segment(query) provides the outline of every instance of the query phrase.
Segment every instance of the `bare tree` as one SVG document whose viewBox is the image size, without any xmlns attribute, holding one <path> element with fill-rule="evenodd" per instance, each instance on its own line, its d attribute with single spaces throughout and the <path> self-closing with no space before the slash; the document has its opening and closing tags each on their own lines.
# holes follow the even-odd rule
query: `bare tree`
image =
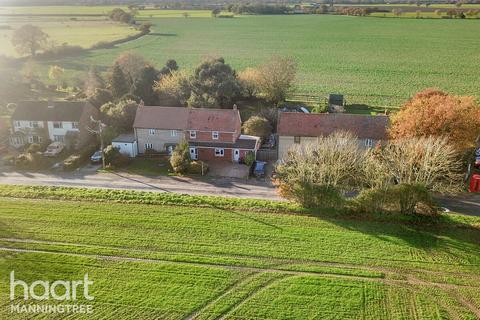
<svg viewBox="0 0 480 320">
<path fill-rule="evenodd" d="M 458 154 L 453 146 L 443 137 L 422 137 L 394 140 L 384 146 L 369 150 L 365 155 L 362 172 L 365 185 L 368 189 L 362 192 L 359 198 L 359 202 L 366 201 L 367 206 L 384 209 L 399 208 L 400 212 L 406 214 L 413 214 L 417 209 L 417 205 L 422 204 L 428 208 L 429 213 L 435 212 L 431 199 L 432 193 L 443 193 L 447 194 L 460 192 L 462 188 L 462 181 L 461 164 Z"/>
<path fill-rule="evenodd" d="M 341 199 L 340 190 L 348 190 L 356 186 L 354 173 L 360 171 L 363 156 L 356 137 L 349 133 L 343 132 L 337 132 L 327 137 L 319 137 L 317 142 L 303 145 L 294 145 L 288 153 L 284 163 L 277 167 L 276 183 L 282 196 L 300 203 L 306 206 L 333 206 Z"/>
<path fill-rule="evenodd" d="M 285 100 L 287 93 L 291 86 L 295 78 L 297 67 L 295 62 L 293 59 L 286 57 L 280 57 L 276 56 L 271 58 L 269 62 L 263 65 L 259 69 L 258 86 L 260 89 L 262 95 L 268 100 L 276 104 L 277 103 Z"/>
<path fill-rule="evenodd" d="M 141 71 L 147 66 L 152 65 L 141 55 L 132 51 L 128 51 L 119 55 L 115 61 L 115 63 L 119 65 L 120 69 L 122 70 L 126 77 L 129 82 L 129 88 L 137 80 L 140 75 Z"/>
</svg>

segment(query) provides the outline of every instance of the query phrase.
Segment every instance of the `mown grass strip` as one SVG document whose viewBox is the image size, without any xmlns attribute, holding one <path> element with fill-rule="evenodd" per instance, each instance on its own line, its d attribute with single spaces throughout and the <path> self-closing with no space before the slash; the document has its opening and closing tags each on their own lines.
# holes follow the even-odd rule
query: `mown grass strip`
<svg viewBox="0 0 480 320">
<path fill-rule="evenodd" d="M 304 208 L 293 202 L 256 199 L 251 199 L 215 196 L 194 195 L 126 190 L 45 186 L 5 185 L 0 185 L 0 197 L 7 197 L 31 199 L 65 200 L 72 201 L 116 202 L 121 203 L 193 207 L 201 207 L 225 210 L 256 211 L 254 212 L 302 214 L 334 218 L 367 220 L 385 222 L 395 222 L 441 226 L 450 226 L 455 225 L 459 227 L 480 229 L 480 217 L 476 217 L 453 214 L 446 214 L 435 217 L 424 217 L 411 215 L 387 214 L 375 212 L 358 214 L 350 207 L 335 209 Z"/>
<path fill-rule="evenodd" d="M 74 188 L 50 186 L 31 186 L 9 185 L 0 185 L 0 196 L 7 197 L 15 197 L 20 198 L 62 200 L 87 201 L 110 201 L 126 203 L 162 205 L 189 206 L 194 207 L 207 207 L 219 209 L 236 209 L 252 211 L 273 212 L 308 213 L 311 211 L 289 202 L 273 201 L 256 199 L 248 199 L 230 198 L 215 196 L 187 195 L 185 194 L 167 193 L 147 192 L 124 190 L 98 189 L 82 188 Z"/>
</svg>

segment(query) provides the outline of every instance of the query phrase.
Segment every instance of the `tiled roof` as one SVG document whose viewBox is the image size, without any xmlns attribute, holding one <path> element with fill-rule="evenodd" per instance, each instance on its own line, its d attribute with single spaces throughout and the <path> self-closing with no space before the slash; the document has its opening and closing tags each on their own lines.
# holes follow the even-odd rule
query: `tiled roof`
<svg viewBox="0 0 480 320">
<path fill-rule="evenodd" d="M 214 142 L 214 141 L 209 142 L 189 141 L 189 145 L 193 147 L 207 147 L 241 149 L 254 150 L 257 144 L 259 138 L 246 136 L 241 135 L 236 141 L 235 143 Z"/>
<path fill-rule="evenodd" d="M 240 132 L 241 123 L 239 111 L 231 109 L 213 109 L 201 108 L 195 109 L 180 107 L 140 106 L 137 111 L 133 127 L 138 128 L 146 128 L 172 130 L 187 130 L 208 131 L 231 132 Z"/>
<path fill-rule="evenodd" d="M 228 109 L 190 109 L 190 113 L 188 119 L 188 123 L 187 127 L 189 130 L 208 131 L 233 132 L 239 132 L 241 124 L 240 115 L 238 110 Z"/>
<path fill-rule="evenodd" d="M 189 109 L 182 107 L 171 107 L 149 106 L 139 106 L 137 110 L 135 120 L 133 126 L 135 128 L 170 130 L 186 130 L 187 126 Z"/>
<path fill-rule="evenodd" d="M 13 120 L 36 121 L 79 121 L 85 107 L 90 102 L 82 101 L 77 102 L 67 101 L 56 101 L 52 102 L 44 101 L 26 101 L 22 102 L 19 102 L 11 118 Z"/>
<path fill-rule="evenodd" d="M 308 136 L 312 137 L 319 136 L 325 136 L 340 130 L 351 132 L 359 138 L 368 138 L 382 140 L 387 138 L 387 129 L 389 122 L 388 117 L 383 115 L 372 116 L 351 114 L 331 113 L 310 114 L 298 113 L 282 112 L 279 116 L 277 131 L 278 135 L 283 136 Z"/>
<path fill-rule="evenodd" d="M 130 133 L 126 134 L 121 134 L 116 137 L 117 138 L 112 139 L 112 142 L 116 142 L 118 143 L 122 142 L 123 143 L 132 143 L 135 141 L 135 137 L 133 133 Z"/>
</svg>

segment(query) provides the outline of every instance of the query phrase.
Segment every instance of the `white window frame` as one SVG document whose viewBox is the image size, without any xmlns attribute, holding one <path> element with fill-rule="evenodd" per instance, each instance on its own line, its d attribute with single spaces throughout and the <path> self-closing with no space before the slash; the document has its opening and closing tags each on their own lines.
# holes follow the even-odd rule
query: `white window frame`
<svg viewBox="0 0 480 320">
<path fill-rule="evenodd" d="M 224 157 L 224 148 L 215 148 L 215 156 L 218 157 Z"/>
<path fill-rule="evenodd" d="M 53 128 L 56 129 L 61 129 L 63 128 L 63 124 L 60 120 L 60 122 L 56 121 L 54 122 L 53 123 Z"/>
<path fill-rule="evenodd" d="M 17 127 L 21 127 L 21 122 L 19 121 L 14 121 L 14 126 Z"/>
<path fill-rule="evenodd" d="M 15 145 L 19 145 L 23 144 L 23 141 L 21 137 L 14 136 L 16 137 L 12 137 L 12 143 Z"/>
<path fill-rule="evenodd" d="M 301 137 L 299 136 L 294 136 L 294 143 L 296 144 L 300 144 L 301 142 Z"/>
<path fill-rule="evenodd" d="M 177 137 L 178 133 L 177 130 L 171 130 L 170 132 L 170 136 L 173 137 Z"/>
<path fill-rule="evenodd" d="M 72 122 L 72 128 L 75 129 L 79 129 L 79 122 Z"/>
<path fill-rule="evenodd" d="M 214 140 L 218 140 L 219 138 L 219 132 L 217 131 L 212 131 L 212 139 Z"/>
<path fill-rule="evenodd" d="M 371 148 L 372 146 L 373 148 L 373 139 L 365 139 L 365 147 Z"/>
<path fill-rule="evenodd" d="M 145 146 L 145 150 L 153 150 L 153 144 L 151 143 L 145 143 L 144 148 Z"/>
<path fill-rule="evenodd" d="M 192 139 L 196 139 L 197 135 L 197 132 L 195 130 L 191 130 L 189 131 L 190 135 L 191 140 Z"/>
<path fill-rule="evenodd" d="M 152 129 L 148 129 L 149 136 L 150 135 L 156 135 L 156 129 L 150 128 Z"/>
<path fill-rule="evenodd" d="M 54 135 L 53 137 L 54 142 L 62 142 L 62 144 L 65 140 L 65 136 L 63 135 Z"/>
<path fill-rule="evenodd" d="M 29 125 L 30 125 L 31 128 L 39 128 L 39 126 L 38 121 L 30 121 Z"/>
</svg>

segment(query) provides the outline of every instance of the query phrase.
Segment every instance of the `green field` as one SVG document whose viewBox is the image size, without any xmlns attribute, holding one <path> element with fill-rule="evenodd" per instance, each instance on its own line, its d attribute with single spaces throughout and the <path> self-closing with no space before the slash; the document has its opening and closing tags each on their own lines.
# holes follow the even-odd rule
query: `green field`
<svg viewBox="0 0 480 320">
<path fill-rule="evenodd" d="M 456 93 L 480 96 L 480 85 L 478 55 L 480 48 L 477 31 L 480 26 L 480 20 L 389 19 L 317 15 L 303 16 L 252 16 L 229 19 L 168 18 L 148 19 L 154 23 L 154 32 L 142 38 L 119 46 L 113 49 L 96 50 L 83 57 L 75 58 L 74 69 L 69 59 L 48 62 L 62 65 L 74 74 L 83 73 L 92 64 L 108 67 L 117 55 L 126 50 L 135 50 L 160 66 L 168 59 L 175 58 L 182 68 L 193 68 L 204 57 L 210 55 L 222 56 L 238 70 L 266 62 L 273 55 L 288 55 L 294 57 L 298 64 L 299 71 L 295 91 L 318 95 L 336 92 L 345 94 L 348 103 L 397 106 L 414 93 L 428 87 L 436 87 Z"/>
<path fill-rule="evenodd" d="M 17 278 L 31 282 L 37 279 L 49 280 L 82 278 L 86 271 L 94 282 L 92 293 L 95 315 L 83 318 L 190 319 L 257 319 L 476 319 L 480 314 L 480 242 L 479 219 L 452 216 L 452 222 L 420 226 L 319 215 L 297 215 L 183 206 L 185 207 L 104 202 L 34 200 L 3 197 L 0 201 L 0 271 L 5 275 L 14 270 Z M 8 277 L 0 277 L 1 318 L 23 319 L 22 315 L 9 314 Z M 112 196 L 123 193 L 116 191 L 108 191 Z"/>
<path fill-rule="evenodd" d="M 32 24 L 38 26 L 49 35 L 49 41 L 51 45 L 60 45 L 65 44 L 74 45 L 78 45 L 84 48 L 88 48 L 97 43 L 104 41 L 108 42 L 124 38 L 139 32 L 133 28 L 123 24 L 113 22 L 103 17 L 75 17 L 75 20 L 71 20 L 72 17 L 58 17 L 36 16 L 31 17 L 21 16 L 7 16 L 1 18 L 0 26 L 8 26 L 10 29 L 0 29 L 0 55 L 18 56 L 11 43 L 11 37 L 14 30 L 25 24 Z"/>
<path fill-rule="evenodd" d="M 141 22 L 150 21 L 155 25 L 151 34 L 111 49 L 93 50 L 80 56 L 71 57 L 40 63 L 38 72 L 47 83 L 48 67 L 56 63 L 65 68 L 67 79 L 82 79 L 91 65 L 98 65 L 106 73 L 114 58 L 124 51 L 132 50 L 142 54 L 160 68 L 167 59 L 176 59 L 182 68 L 192 69 L 206 56 L 222 56 L 237 70 L 256 66 L 267 61 L 274 55 L 292 56 L 298 62 L 298 74 L 295 84 L 294 92 L 319 96 L 334 92 L 345 94 L 348 103 L 376 106 L 399 106 L 415 92 L 430 87 L 435 87 L 457 94 L 473 95 L 480 97 L 480 85 L 478 55 L 480 44 L 478 40 L 479 19 L 387 19 L 372 17 L 360 17 L 320 15 L 240 16 L 230 19 L 212 19 L 209 10 L 190 10 L 188 18 L 182 17 L 184 10 L 167 10 L 149 9 L 138 11 L 137 20 Z M 0 14 L 4 13 L 2 25 L 10 25 L 14 28 L 28 21 L 45 29 L 56 44 L 65 43 L 89 47 L 94 43 L 122 38 L 135 32 L 132 28 L 110 22 L 103 16 L 77 16 L 82 14 L 102 15 L 111 10 L 112 6 L 89 7 L 85 6 L 52 7 L 0 7 Z M 0 34 L 0 54 L 14 54 L 10 44 L 11 30 L 1 29 Z M 8 15 L 29 13 L 36 15 L 31 17 Z M 71 15 L 50 17 L 46 14 Z M 412 16 L 414 12 L 404 14 Z"/>
</svg>

